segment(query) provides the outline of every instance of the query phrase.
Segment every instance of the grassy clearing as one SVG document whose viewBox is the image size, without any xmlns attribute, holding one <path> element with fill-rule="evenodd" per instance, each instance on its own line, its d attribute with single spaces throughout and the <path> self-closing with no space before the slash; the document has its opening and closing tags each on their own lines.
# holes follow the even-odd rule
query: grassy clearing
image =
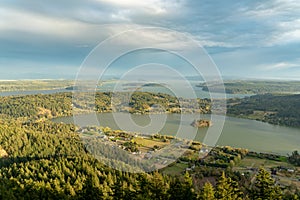
<svg viewBox="0 0 300 200">
<path fill-rule="evenodd" d="M 134 138 L 133 141 L 137 142 L 136 143 L 145 147 L 152 148 L 156 145 L 156 146 L 161 147 L 165 146 L 169 143 L 159 141 L 157 140 L 145 138 L 137 137 L 138 138 Z"/>
<path fill-rule="evenodd" d="M 167 174 L 173 176 L 179 175 L 183 172 L 185 171 L 185 170 L 188 166 L 188 164 L 183 163 L 179 162 L 181 163 L 176 163 L 171 166 L 165 167 L 167 168 L 162 169 L 162 173 Z"/>
<path fill-rule="evenodd" d="M 148 147 L 142 146 L 140 147 L 138 147 L 141 152 L 144 153 L 148 152 L 149 151 L 153 149 Z"/>
<path fill-rule="evenodd" d="M 263 167 L 270 168 L 280 166 L 288 167 L 292 167 L 294 166 L 286 162 L 275 161 L 266 159 L 255 158 L 251 157 L 246 157 L 240 162 L 235 166 L 237 167 L 241 167 L 245 168 L 249 167 L 258 168 L 261 166 L 265 166 Z"/>
<path fill-rule="evenodd" d="M 279 166 L 281 166 L 287 168 L 296 169 L 295 171 L 297 172 L 293 173 L 290 173 L 286 171 L 277 171 L 277 175 L 275 177 L 276 181 L 279 185 L 286 186 L 290 186 L 291 184 L 295 186 L 299 189 L 300 189 L 300 182 L 298 181 L 300 177 L 300 175 L 299 171 L 300 167 L 296 167 L 289 163 L 287 163 L 283 158 L 283 161 L 276 161 L 265 159 L 256 158 L 250 157 L 246 157 L 237 164 L 233 169 L 233 170 L 243 172 L 250 172 L 254 178 L 256 171 L 252 169 L 257 169 L 262 166 L 269 171 L 270 171 L 271 168 L 275 168 Z"/>
</svg>

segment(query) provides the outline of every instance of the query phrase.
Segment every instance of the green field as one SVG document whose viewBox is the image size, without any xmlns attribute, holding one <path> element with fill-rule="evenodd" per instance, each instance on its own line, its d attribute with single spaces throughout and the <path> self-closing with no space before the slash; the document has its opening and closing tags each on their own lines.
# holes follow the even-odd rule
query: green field
<svg viewBox="0 0 300 200">
<path fill-rule="evenodd" d="M 247 157 L 240 161 L 233 169 L 234 171 L 238 171 L 242 173 L 250 173 L 253 178 L 257 172 L 256 172 L 261 166 L 269 171 L 273 168 L 277 168 L 277 171 L 276 175 L 273 175 L 273 179 L 274 177 L 280 185 L 285 186 L 289 186 L 293 185 L 296 188 L 300 189 L 300 167 L 296 167 L 293 165 L 287 162 L 275 161 L 267 159 L 263 159 L 250 157 L 247 156 Z M 296 171 L 294 172 L 288 172 L 286 169 L 291 169 Z M 278 167 L 285 169 L 285 170 L 279 171 Z"/>
<path fill-rule="evenodd" d="M 247 157 L 243 159 L 236 165 L 236 168 L 247 168 L 249 167 L 254 168 L 258 168 L 263 166 L 263 167 L 267 168 L 271 168 L 279 166 L 288 167 L 293 167 L 293 165 L 286 162 L 275 161 L 267 159 L 263 159 L 250 157 Z"/>
<path fill-rule="evenodd" d="M 161 170 L 162 173 L 174 176 L 179 175 L 183 172 L 185 171 L 185 170 L 188 166 L 188 164 L 180 162 L 179 162 L 177 163 L 176 163 L 172 165 Z"/>
<path fill-rule="evenodd" d="M 155 145 L 161 147 L 165 146 L 166 144 L 167 143 L 158 140 L 147 138 L 138 137 L 133 139 L 136 143 L 141 145 L 147 147 L 153 148 Z"/>
</svg>

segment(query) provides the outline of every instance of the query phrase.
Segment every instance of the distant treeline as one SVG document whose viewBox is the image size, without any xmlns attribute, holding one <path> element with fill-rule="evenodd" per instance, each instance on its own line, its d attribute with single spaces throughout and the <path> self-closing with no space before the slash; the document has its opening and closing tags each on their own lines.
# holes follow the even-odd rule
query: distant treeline
<svg viewBox="0 0 300 200">
<path fill-rule="evenodd" d="M 94 99 L 92 99 L 89 105 L 86 104 L 86 100 L 83 93 L 82 98 L 72 103 L 72 93 L 41 94 L 21 96 L 12 96 L 0 97 L 0 114 L 18 118 L 31 119 L 51 118 L 55 117 L 72 115 L 73 108 L 82 111 L 89 110 L 90 104 L 94 104 L 94 111 L 99 112 L 117 112 L 144 113 L 149 113 L 153 112 L 158 113 L 163 113 L 167 112 L 172 113 L 191 112 L 206 113 L 210 113 L 211 101 L 208 99 L 198 99 L 194 100 L 184 99 L 179 99 L 171 95 L 159 93 L 139 92 L 134 92 L 133 94 L 126 92 L 115 93 L 109 92 L 97 92 Z"/>
<path fill-rule="evenodd" d="M 19 80 L 17 81 L 0 81 L 0 92 L 7 91 L 15 91 L 34 90 L 47 90 L 58 89 L 62 89 L 70 85 L 73 85 L 75 81 L 71 80 Z"/>
<path fill-rule="evenodd" d="M 231 82 L 226 82 L 225 81 L 224 86 L 219 84 L 213 83 L 209 83 L 209 87 L 208 87 L 207 83 L 199 84 L 198 87 L 203 87 L 201 88 L 205 91 L 216 92 L 225 92 L 223 91 L 222 90 L 225 86 L 225 91 L 226 93 L 231 94 L 254 94 L 275 93 L 293 93 L 300 92 L 300 81 L 233 81 Z"/>
<path fill-rule="evenodd" d="M 300 94 L 294 95 L 283 95 L 265 94 L 263 95 L 257 95 L 249 97 L 242 99 L 232 99 L 228 100 L 228 108 L 227 112 L 231 115 L 253 119 L 259 120 L 265 122 L 277 125 L 282 125 L 289 126 L 300 127 Z"/>
</svg>

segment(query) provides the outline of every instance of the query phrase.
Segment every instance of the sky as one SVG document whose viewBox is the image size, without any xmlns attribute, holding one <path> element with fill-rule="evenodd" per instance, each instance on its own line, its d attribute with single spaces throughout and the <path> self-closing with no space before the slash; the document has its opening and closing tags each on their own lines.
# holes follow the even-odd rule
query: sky
<svg viewBox="0 0 300 200">
<path fill-rule="evenodd" d="M 129 30 L 147 27 L 156 27 L 175 31 L 190 37 L 203 47 L 216 65 L 223 77 L 250 78 L 300 79 L 300 0 L 246 0 L 242 1 L 230 0 L 223 1 L 209 0 L 74 0 L 47 0 L 43 1 L 33 0 L 0 0 L 0 79 L 71 79 L 75 77 L 85 59 L 94 48 L 108 38 Z M 149 54 L 146 50 L 132 53 L 121 61 L 115 63 L 110 75 L 126 69 Z M 193 75 L 193 71 L 183 62 L 170 58 L 167 64 L 176 66 L 189 75 Z M 186 50 L 184 45 L 180 46 L 178 38 L 171 34 L 165 34 L 163 38 L 169 38 L 168 47 Z M 122 45 L 129 46 L 139 39 L 134 38 L 124 38 Z M 158 62 L 162 61 L 168 57 L 165 52 L 158 52 L 156 54 Z M 151 33 L 150 37 L 154 38 L 158 43 L 162 43 L 160 34 Z M 140 35 L 147 34 L 141 31 Z M 109 51 L 113 50 L 113 45 Z"/>
</svg>

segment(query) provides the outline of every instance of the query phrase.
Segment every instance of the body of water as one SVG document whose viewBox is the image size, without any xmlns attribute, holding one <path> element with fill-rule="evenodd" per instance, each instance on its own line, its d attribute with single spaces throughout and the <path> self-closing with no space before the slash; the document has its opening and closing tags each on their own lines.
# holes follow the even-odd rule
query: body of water
<svg viewBox="0 0 300 200">
<path fill-rule="evenodd" d="M 245 148 L 254 151 L 260 152 L 275 153 L 285 155 L 292 152 L 294 150 L 299 150 L 300 138 L 300 129 L 273 125 L 257 121 L 230 117 L 226 117 L 225 123 L 217 144 L 222 146 L 226 145 L 236 147 Z M 157 114 L 147 115 L 130 115 L 123 113 L 99 113 L 101 114 L 96 114 L 97 118 L 93 114 L 76 116 L 76 124 L 83 126 L 88 125 L 98 125 L 115 129 L 119 129 L 136 132 L 153 133 L 159 132 L 160 134 L 173 135 L 183 138 L 190 138 L 195 136 L 195 140 L 202 141 L 208 132 L 208 128 L 200 128 L 198 129 L 190 125 L 194 119 L 198 119 L 200 115 L 194 114 L 171 114 L 161 115 Z M 63 117 L 54 119 L 52 120 L 55 122 L 74 123 L 74 117 Z M 115 119 L 124 119 L 123 121 L 128 122 L 128 116 L 131 120 L 131 123 L 135 123 L 135 126 L 130 125 L 130 123 L 123 124 L 121 123 L 121 127 L 116 123 Z M 220 122 L 221 116 L 215 119 L 211 122 L 216 125 Z M 210 119 L 210 115 L 202 115 L 201 118 L 206 118 Z M 154 124 L 153 121 L 157 121 Z"/>
<path fill-rule="evenodd" d="M 202 87 L 198 87 L 195 85 L 199 84 L 199 81 L 191 81 L 187 82 L 179 81 L 170 81 L 160 86 L 142 86 L 142 83 L 140 87 L 135 86 L 131 86 L 125 85 L 131 82 L 123 82 L 119 83 L 115 82 L 111 81 L 113 82 L 109 82 L 105 83 L 99 87 L 98 86 L 99 91 L 103 92 L 112 91 L 137 91 L 152 92 L 156 93 L 161 92 L 159 93 L 164 93 L 178 97 L 187 98 L 196 98 L 194 97 L 201 98 L 223 98 L 225 95 L 225 98 L 242 98 L 244 97 L 254 95 L 252 94 L 226 94 L 216 93 L 204 91 L 203 92 Z M 124 83 L 124 86 L 121 84 Z"/>
<path fill-rule="evenodd" d="M 141 87 L 131 86 L 125 85 L 131 82 L 126 82 L 108 81 L 110 82 L 105 82 L 100 86 L 96 88 L 100 92 L 112 92 L 110 91 L 119 92 L 128 92 L 139 91 L 150 92 L 159 93 L 157 92 L 169 94 L 177 97 L 188 98 L 212 98 L 210 97 L 217 98 L 242 98 L 246 96 L 252 96 L 249 94 L 228 94 L 224 95 L 219 93 L 210 93 L 206 91 L 203 91 L 201 87 L 195 87 L 200 81 L 190 81 L 189 83 L 177 81 L 172 81 L 168 83 L 161 86 L 151 86 Z M 18 91 L 10 91 L 0 92 L 0 96 L 24 95 L 45 94 L 51 94 L 61 92 L 72 92 L 72 90 L 60 89 L 54 89 L 52 90 L 40 90 Z"/>
</svg>

